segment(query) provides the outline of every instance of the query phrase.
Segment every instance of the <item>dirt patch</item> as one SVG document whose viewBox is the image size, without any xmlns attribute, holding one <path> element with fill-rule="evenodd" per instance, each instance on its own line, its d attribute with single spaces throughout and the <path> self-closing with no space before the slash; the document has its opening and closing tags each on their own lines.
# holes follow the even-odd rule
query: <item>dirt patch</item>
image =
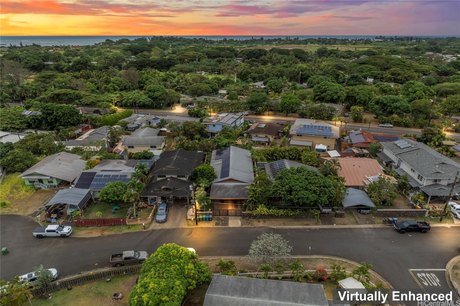
<svg viewBox="0 0 460 306">
<path fill-rule="evenodd" d="M 21 198 L 12 200 L 9 205 L 0 209 L 0 213 L 4 214 L 8 213 L 9 214 L 30 215 L 45 204 L 46 202 L 54 196 L 55 192 L 54 190 L 38 190 Z"/>
<path fill-rule="evenodd" d="M 398 197 L 393 201 L 392 206 L 391 208 L 398 209 L 410 209 L 414 208 L 410 206 L 406 197 L 402 195 L 398 195 Z"/>
<path fill-rule="evenodd" d="M 118 226 L 114 226 L 94 227 L 73 227 L 73 237 L 95 237 L 108 235 L 119 234 L 127 232 L 141 231 L 145 229 L 143 229 L 142 225 L 122 225 Z"/>
</svg>

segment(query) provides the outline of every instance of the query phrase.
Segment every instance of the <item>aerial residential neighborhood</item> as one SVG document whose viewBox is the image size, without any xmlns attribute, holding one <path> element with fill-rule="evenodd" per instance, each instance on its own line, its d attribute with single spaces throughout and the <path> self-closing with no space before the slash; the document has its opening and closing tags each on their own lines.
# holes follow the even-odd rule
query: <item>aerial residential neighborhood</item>
<svg viewBox="0 0 460 306">
<path fill-rule="evenodd" d="M 457 1 L 180 1 L 6 1 L 1 6 L 0 52 L 0 305 L 69 306 L 157 306 L 424 305 L 460 305 L 460 6 Z"/>
</svg>

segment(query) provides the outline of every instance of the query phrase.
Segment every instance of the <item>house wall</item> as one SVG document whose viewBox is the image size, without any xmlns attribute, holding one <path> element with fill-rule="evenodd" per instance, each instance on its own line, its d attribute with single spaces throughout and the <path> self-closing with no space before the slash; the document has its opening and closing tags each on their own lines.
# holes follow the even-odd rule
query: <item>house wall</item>
<svg viewBox="0 0 460 306">
<path fill-rule="evenodd" d="M 336 139 L 332 138 L 328 138 L 312 136 L 303 135 L 303 136 L 294 135 L 293 134 L 292 139 L 297 140 L 310 141 L 312 142 L 312 146 L 314 149 L 315 145 L 322 144 L 327 146 L 329 151 L 330 150 L 336 149 L 336 143 L 337 143 Z"/>
<path fill-rule="evenodd" d="M 30 186 L 34 186 L 32 187 L 43 189 L 52 188 L 56 188 L 62 181 L 56 178 L 49 177 L 45 176 L 34 175 L 32 178 L 24 177 L 23 178 L 25 185 Z"/>
<path fill-rule="evenodd" d="M 245 200 L 237 199 L 215 199 L 217 200 L 212 200 L 213 210 L 213 216 L 240 216 L 242 215 L 243 207 Z"/>
<path fill-rule="evenodd" d="M 125 146 L 125 148 L 129 153 L 133 153 L 145 151 L 145 150 L 149 151 L 162 150 L 164 147 L 164 141 L 161 145 L 157 146 L 154 148 L 145 145 L 141 146 L 128 146 L 130 147 Z"/>
<path fill-rule="evenodd" d="M 207 124 L 207 131 L 210 133 L 216 133 L 220 132 L 223 128 L 223 125 L 220 123 L 213 123 L 215 124 L 209 123 L 211 124 Z"/>
</svg>

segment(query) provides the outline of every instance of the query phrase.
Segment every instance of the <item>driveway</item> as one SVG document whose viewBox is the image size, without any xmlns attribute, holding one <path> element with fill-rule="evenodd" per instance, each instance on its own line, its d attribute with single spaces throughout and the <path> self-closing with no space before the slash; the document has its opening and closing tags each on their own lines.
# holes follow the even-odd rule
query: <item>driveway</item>
<svg viewBox="0 0 460 306">
<path fill-rule="evenodd" d="M 434 273 L 439 277 L 439 269 L 444 269 L 448 261 L 458 253 L 458 244 L 460 240 L 460 228 L 434 227 L 430 233 L 399 234 L 390 228 L 286 229 L 230 227 L 170 229 L 163 229 L 91 238 L 50 238 L 40 240 L 32 237 L 31 232 L 36 225 L 31 220 L 20 216 L 2 215 L 0 219 L 1 228 L 1 246 L 7 246 L 10 250 L 10 254 L 2 256 L 0 266 L 0 277 L 4 279 L 31 271 L 35 267 L 42 263 L 45 267 L 56 267 L 62 276 L 73 274 L 103 266 L 107 266 L 109 257 L 113 253 L 130 249 L 145 250 L 152 253 L 161 245 L 168 242 L 174 242 L 187 247 L 194 247 L 200 256 L 239 256 L 246 255 L 252 241 L 263 232 L 279 233 L 288 240 L 293 247 L 293 255 L 329 255 L 342 257 L 359 262 L 366 262 L 372 264 L 375 270 L 388 280 L 398 289 L 416 289 L 423 285 L 423 273 Z"/>
<path fill-rule="evenodd" d="M 186 210 L 185 203 L 180 202 L 176 202 L 174 203 L 169 205 L 168 216 L 167 222 L 163 223 L 156 223 L 154 219 L 151 225 L 150 225 L 149 229 L 175 228 L 178 228 L 187 227 L 186 214 Z"/>
</svg>

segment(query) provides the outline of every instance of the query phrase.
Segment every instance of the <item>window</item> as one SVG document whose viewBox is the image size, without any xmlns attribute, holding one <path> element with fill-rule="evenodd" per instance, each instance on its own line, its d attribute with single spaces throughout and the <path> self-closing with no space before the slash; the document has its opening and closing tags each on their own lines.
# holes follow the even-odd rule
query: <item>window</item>
<svg viewBox="0 0 460 306">
<path fill-rule="evenodd" d="M 414 173 L 415 172 L 413 168 L 409 169 L 412 170 L 410 171 Z"/>
<path fill-rule="evenodd" d="M 423 181 L 423 177 L 420 175 L 418 175 L 417 178 L 419 181 Z"/>
<path fill-rule="evenodd" d="M 434 179 L 433 181 L 434 183 L 438 183 L 442 180 L 438 179 Z"/>
<path fill-rule="evenodd" d="M 150 146 L 150 148 L 156 148 L 156 146 Z"/>
</svg>

